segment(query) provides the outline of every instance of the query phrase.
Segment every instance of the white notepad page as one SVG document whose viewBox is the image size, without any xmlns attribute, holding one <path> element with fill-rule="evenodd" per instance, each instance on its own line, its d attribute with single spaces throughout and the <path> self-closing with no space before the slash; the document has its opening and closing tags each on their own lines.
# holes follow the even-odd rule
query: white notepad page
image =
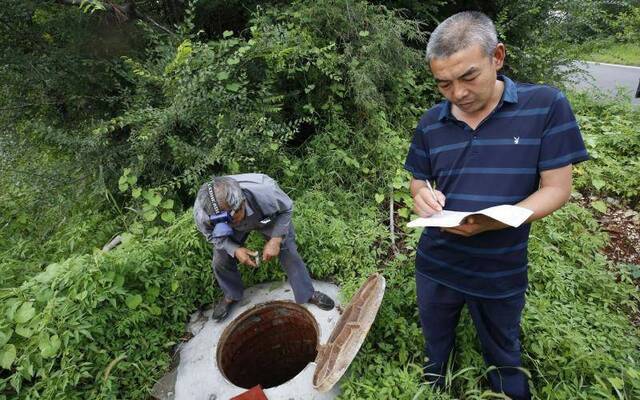
<svg viewBox="0 0 640 400">
<path fill-rule="evenodd" d="M 445 210 L 426 218 L 418 218 L 408 223 L 407 227 L 452 227 L 459 226 L 466 217 L 472 215 L 482 214 L 492 218 L 512 227 L 518 227 L 529 218 L 533 211 L 525 208 L 511 205 L 500 205 L 473 212 L 465 212 Z"/>
</svg>

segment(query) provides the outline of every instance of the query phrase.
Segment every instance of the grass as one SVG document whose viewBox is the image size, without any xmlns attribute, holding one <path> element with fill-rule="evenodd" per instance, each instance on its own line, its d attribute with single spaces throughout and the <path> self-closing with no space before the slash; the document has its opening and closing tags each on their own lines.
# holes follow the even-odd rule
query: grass
<svg viewBox="0 0 640 400">
<path fill-rule="evenodd" d="M 640 66 L 640 44 L 636 43 L 627 43 L 617 42 L 611 39 L 597 41 L 586 43 L 577 48 L 578 58 L 587 61 L 601 62 L 634 66 Z"/>
</svg>

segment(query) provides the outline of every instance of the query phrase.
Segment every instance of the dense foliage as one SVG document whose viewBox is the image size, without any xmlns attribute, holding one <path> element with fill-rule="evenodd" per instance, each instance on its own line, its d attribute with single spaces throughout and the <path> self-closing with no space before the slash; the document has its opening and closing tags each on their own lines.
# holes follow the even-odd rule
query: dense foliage
<svg viewBox="0 0 640 400">
<path fill-rule="evenodd" d="M 13 3 L 2 16 L 2 77 L 0 161 L 0 399 L 144 398 L 169 364 L 173 347 L 182 340 L 184 325 L 191 311 L 221 295 L 211 281 L 210 250 L 193 226 L 190 209 L 195 188 L 210 174 L 256 171 L 271 174 L 296 201 L 295 220 L 299 249 L 315 278 L 336 280 L 348 297 L 375 270 L 387 277 L 387 292 L 376 323 L 342 385 L 343 398 L 420 399 L 489 398 L 482 359 L 470 318 L 465 313 L 459 331 L 459 349 L 448 377 L 448 392 L 435 394 L 420 378 L 423 341 L 417 318 L 413 264 L 418 233 L 403 228 L 410 217 L 411 199 L 406 188 L 409 176 L 401 167 L 417 117 L 438 98 L 422 61 L 426 30 L 463 3 L 392 1 L 387 6 L 343 0 L 285 2 L 248 2 L 242 13 L 230 13 L 237 2 L 202 1 L 183 9 L 178 1 L 143 3 L 135 19 L 118 25 L 111 19 L 113 3 L 84 2 L 83 11 L 67 5 L 29 1 Z M 628 318 L 637 312 L 637 290 L 627 271 L 607 261 L 600 251 L 608 241 L 594 218 L 599 206 L 588 210 L 574 203 L 534 226 L 531 242 L 531 283 L 523 324 L 524 361 L 537 398 L 553 399 L 640 398 L 640 334 Z M 584 196 L 614 196 L 637 208 L 640 190 L 637 174 L 640 113 L 622 105 L 574 95 L 572 101 L 593 160 L 576 168 L 576 187 Z M 509 69 L 514 76 L 549 82 L 559 78 L 554 67 L 568 60 L 558 45 L 542 40 L 567 28 L 551 18 L 552 1 L 525 10 L 525 4 L 505 1 L 485 4 L 511 49 Z M 283 279 L 282 270 L 270 263 L 244 276 L 246 284 Z M 124 243 L 108 253 L 98 250 L 116 234 L 123 235 Z M 235 18 L 207 19 L 208 14 L 221 10 Z M 555 29 L 529 29 L 542 21 Z M 394 209 L 394 230 L 390 232 L 389 207 Z M 250 246 L 260 246 L 261 238 L 250 237 Z M 561 5 L 577 10 L 573 1 Z M 31 44 L 18 40 L 22 34 Z"/>
<path fill-rule="evenodd" d="M 577 37 L 572 40 L 579 59 L 629 65 L 640 66 L 640 2 L 635 1 L 617 3 L 618 12 L 613 14 L 604 13 L 601 17 L 600 28 L 581 37 Z"/>
<path fill-rule="evenodd" d="M 584 139 L 592 159 L 591 162 L 577 169 L 576 182 L 577 187 L 585 193 L 604 196 L 608 195 L 623 199 L 637 208 L 640 201 L 640 177 L 632 171 L 640 169 L 640 160 L 637 155 L 640 151 L 640 112 L 629 103 L 623 100 L 612 102 L 604 96 L 593 97 L 583 93 L 572 96 L 574 106 L 577 110 L 577 118 L 582 129 Z"/>
</svg>

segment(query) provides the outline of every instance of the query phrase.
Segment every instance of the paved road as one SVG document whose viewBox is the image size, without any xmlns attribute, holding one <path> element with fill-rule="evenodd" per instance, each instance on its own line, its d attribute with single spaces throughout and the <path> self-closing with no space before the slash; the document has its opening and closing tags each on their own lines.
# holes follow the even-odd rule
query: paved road
<svg viewBox="0 0 640 400">
<path fill-rule="evenodd" d="M 631 95 L 633 104 L 640 105 L 640 98 L 635 98 L 636 91 L 639 90 L 640 78 L 640 67 L 635 67 L 612 64 L 589 62 L 582 62 L 582 63 L 590 77 L 584 77 L 576 76 L 572 79 L 576 81 L 574 85 L 578 90 L 591 89 L 599 89 L 614 94 L 620 87 L 627 93 Z"/>
</svg>

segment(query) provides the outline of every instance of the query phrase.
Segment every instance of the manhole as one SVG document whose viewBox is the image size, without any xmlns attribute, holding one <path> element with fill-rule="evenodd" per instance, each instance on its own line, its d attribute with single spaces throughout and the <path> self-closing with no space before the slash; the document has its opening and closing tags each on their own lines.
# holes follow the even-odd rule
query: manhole
<svg viewBox="0 0 640 400">
<path fill-rule="evenodd" d="M 260 384 L 265 389 L 280 385 L 292 379 L 316 358 L 318 341 L 318 326 L 312 314 L 303 307 L 289 301 L 274 301 L 257 305 L 238 316 L 225 330 L 220 339 L 217 352 L 218 365 L 224 376 L 234 385 L 248 389 Z"/>
<path fill-rule="evenodd" d="M 348 305 L 325 311 L 308 304 L 295 305 L 290 285 L 286 282 L 261 284 L 245 289 L 245 299 L 232 310 L 227 320 L 219 323 L 211 319 L 210 312 L 194 314 L 188 328 L 194 336 L 181 347 L 179 364 L 175 374 L 175 384 L 171 395 L 160 400 L 226 400 L 245 393 L 249 388 L 261 385 L 268 399 L 311 400 L 334 400 L 341 394 L 338 382 L 359 350 L 376 315 L 384 294 L 385 280 L 380 274 L 373 274 L 361 287 Z M 327 282 L 313 281 L 314 288 L 323 292 L 335 299 L 339 299 L 339 287 Z"/>
</svg>

